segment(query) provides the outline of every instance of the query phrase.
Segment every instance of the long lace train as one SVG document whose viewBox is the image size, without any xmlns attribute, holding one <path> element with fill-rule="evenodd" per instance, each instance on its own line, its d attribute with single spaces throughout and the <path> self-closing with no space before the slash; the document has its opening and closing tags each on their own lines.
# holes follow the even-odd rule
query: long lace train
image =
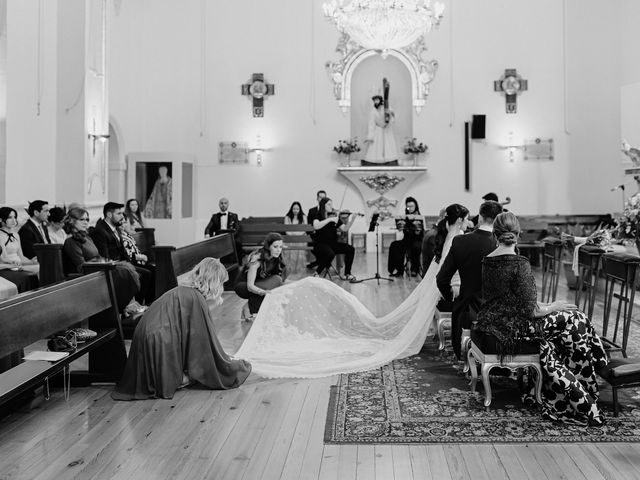
<svg viewBox="0 0 640 480">
<path fill-rule="evenodd" d="M 378 319 L 353 295 L 327 280 L 310 277 L 283 286 L 270 292 L 263 303 L 250 331 L 235 357 L 250 360 L 255 373 L 268 378 L 292 377 L 313 378 L 372 369 L 383 365 L 394 359 L 406 357 L 418 353 L 424 343 L 440 296 L 435 280 L 440 265 L 433 261 L 423 279 L 405 300 L 391 312 Z M 451 233 L 444 244 L 443 259 L 448 251 L 452 237 Z"/>
</svg>

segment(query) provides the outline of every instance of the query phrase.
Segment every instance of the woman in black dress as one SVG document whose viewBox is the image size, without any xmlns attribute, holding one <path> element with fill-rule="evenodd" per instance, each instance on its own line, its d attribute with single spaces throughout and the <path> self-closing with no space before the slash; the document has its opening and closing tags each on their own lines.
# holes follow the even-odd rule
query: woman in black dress
<svg viewBox="0 0 640 480">
<path fill-rule="evenodd" d="M 281 285 L 286 280 L 287 270 L 282 258 L 282 251 L 284 246 L 282 236 L 278 233 L 271 232 L 267 235 L 261 248 L 249 254 L 247 263 L 240 281 L 235 286 L 235 293 L 242 298 L 249 300 L 243 308 L 242 319 L 251 321 L 257 313 L 264 298 L 271 290 Z"/>
<path fill-rule="evenodd" d="M 313 226 L 315 230 L 313 254 L 315 255 L 318 266 L 316 272 L 320 276 L 323 272 L 328 269 L 336 254 L 345 254 L 345 278 L 351 282 L 357 282 L 356 278 L 351 272 L 355 251 L 352 245 L 338 241 L 338 229 L 345 232 L 349 230 L 355 219 L 355 214 L 350 214 L 346 222 L 343 222 L 338 213 L 333 208 L 332 200 L 327 197 L 321 199 L 319 203 L 318 214 L 318 218 L 314 219 Z"/>
<path fill-rule="evenodd" d="M 607 364 L 605 352 L 601 341 L 587 317 L 574 305 L 561 301 L 545 304 L 536 302 L 536 286 L 528 258 L 516 254 L 515 249 L 520 229 L 517 218 L 511 211 L 497 215 L 494 224 L 494 233 L 499 243 L 498 247 L 483 260 L 483 295 L 485 302 L 478 314 L 476 324 L 471 336 L 474 343 L 486 345 L 493 342 L 499 355 L 508 355 L 517 353 L 533 341 L 540 342 L 540 358 L 543 376 L 542 400 L 542 414 L 549 419 L 563 421 L 571 420 L 596 425 L 603 424 L 603 416 L 597 403 L 598 391 L 595 371 Z M 523 400 L 530 401 L 535 397 L 528 392 Z"/>
<path fill-rule="evenodd" d="M 416 277 L 420 271 L 420 258 L 424 233 L 424 218 L 420 221 L 414 221 L 410 216 L 416 215 L 421 216 L 417 200 L 412 197 L 407 197 L 405 201 L 405 215 L 407 215 L 403 230 L 403 239 L 392 242 L 389 247 L 388 268 L 390 276 L 401 277 L 404 273 L 404 260 L 407 253 L 410 261 L 410 268 L 411 276 Z"/>
</svg>

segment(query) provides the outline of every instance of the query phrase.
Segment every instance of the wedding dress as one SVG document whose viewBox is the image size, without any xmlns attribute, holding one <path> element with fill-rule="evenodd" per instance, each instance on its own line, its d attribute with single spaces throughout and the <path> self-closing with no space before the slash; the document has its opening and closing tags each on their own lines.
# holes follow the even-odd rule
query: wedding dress
<svg viewBox="0 0 640 480">
<path fill-rule="evenodd" d="M 267 295 L 244 342 L 234 357 L 250 361 L 254 372 L 261 376 L 269 378 L 313 378 L 373 369 L 386 364 L 393 360 L 417 354 L 425 342 L 440 296 L 435 282 L 440 265 L 433 260 L 423 279 L 405 300 L 391 312 L 380 318 L 375 317 L 355 296 L 329 281 L 315 277 L 310 277 L 276 288 Z M 442 258 L 448 253 L 453 237 L 461 232 L 457 230 L 449 232 L 445 241 Z"/>
</svg>

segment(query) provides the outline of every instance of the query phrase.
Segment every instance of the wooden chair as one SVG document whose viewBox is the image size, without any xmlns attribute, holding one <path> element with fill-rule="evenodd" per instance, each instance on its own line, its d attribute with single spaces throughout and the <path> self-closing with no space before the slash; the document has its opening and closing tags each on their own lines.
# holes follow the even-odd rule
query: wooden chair
<svg viewBox="0 0 640 480">
<path fill-rule="evenodd" d="M 637 286 L 637 276 L 640 257 L 624 253 L 605 253 L 602 257 L 602 270 L 605 276 L 605 290 L 602 337 L 601 338 L 609 354 L 619 351 L 626 359 L 627 355 L 627 344 L 631 323 L 635 294 Z M 611 338 L 608 337 L 609 325 L 613 308 L 614 300 L 618 300 L 615 312 L 615 322 Z M 622 324 L 622 335 L 621 342 L 617 343 L 617 336 L 620 323 Z"/>
<path fill-rule="evenodd" d="M 544 245 L 543 258 L 542 293 L 541 297 L 543 302 L 552 302 L 556 300 L 560 270 L 562 263 L 563 243 L 559 238 L 551 237 L 546 237 L 543 241 Z"/>
<path fill-rule="evenodd" d="M 595 304 L 595 297 L 599 275 L 600 267 L 600 260 L 605 251 L 599 247 L 584 245 L 578 249 L 578 262 L 579 272 L 575 295 L 575 303 L 590 318 L 592 317 Z"/>
<path fill-rule="evenodd" d="M 547 222 L 535 219 L 530 219 L 519 217 L 521 230 L 520 237 L 518 241 L 518 248 L 522 255 L 529 255 L 532 265 L 542 265 L 541 259 L 544 249 L 544 244 L 542 240 L 547 236 L 548 224 Z"/>
<path fill-rule="evenodd" d="M 472 331 L 467 357 L 471 375 L 471 391 L 475 391 L 478 375 L 478 365 L 480 365 L 482 381 L 484 386 L 485 396 L 484 406 L 488 411 L 492 400 L 491 384 L 489 376 L 491 370 L 495 367 L 502 367 L 520 373 L 523 368 L 531 369 L 536 372 L 535 385 L 535 395 L 538 403 L 542 403 L 542 374 L 539 353 L 539 345 L 533 343 L 522 345 L 520 354 L 505 356 L 501 359 L 497 352 L 494 337 L 479 335 L 477 331 Z"/>
</svg>

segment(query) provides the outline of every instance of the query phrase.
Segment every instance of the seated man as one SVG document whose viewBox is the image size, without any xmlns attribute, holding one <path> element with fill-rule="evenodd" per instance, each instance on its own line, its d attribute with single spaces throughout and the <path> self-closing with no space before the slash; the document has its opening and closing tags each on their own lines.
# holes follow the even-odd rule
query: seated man
<svg viewBox="0 0 640 480">
<path fill-rule="evenodd" d="M 239 223 L 238 214 L 228 211 L 229 205 L 229 200 L 224 197 L 219 200 L 219 207 L 220 211 L 212 215 L 210 220 L 206 227 L 204 232 L 205 238 L 214 236 L 223 233 L 231 233 L 234 238 L 236 246 L 236 252 L 240 260 L 242 257 L 242 245 L 239 239 Z"/>
<path fill-rule="evenodd" d="M 39 243 L 51 243 L 46 224 L 49 217 L 49 207 L 48 202 L 41 200 L 35 200 L 29 204 L 27 211 L 30 217 L 20 229 L 19 234 L 22 251 L 25 257 L 32 259 L 36 259 L 36 253 L 34 248 L 34 244 Z"/>
<path fill-rule="evenodd" d="M 132 262 L 127 253 L 125 246 L 118 229 L 124 223 L 124 204 L 113 202 L 107 202 L 103 208 L 103 218 L 98 220 L 95 227 L 90 235 L 101 257 L 115 261 L 124 261 L 132 263 L 140 276 L 141 289 L 135 298 L 141 303 L 149 305 L 154 301 L 154 288 L 155 276 L 153 270 L 146 265 L 142 266 L 141 264 Z"/>
</svg>

